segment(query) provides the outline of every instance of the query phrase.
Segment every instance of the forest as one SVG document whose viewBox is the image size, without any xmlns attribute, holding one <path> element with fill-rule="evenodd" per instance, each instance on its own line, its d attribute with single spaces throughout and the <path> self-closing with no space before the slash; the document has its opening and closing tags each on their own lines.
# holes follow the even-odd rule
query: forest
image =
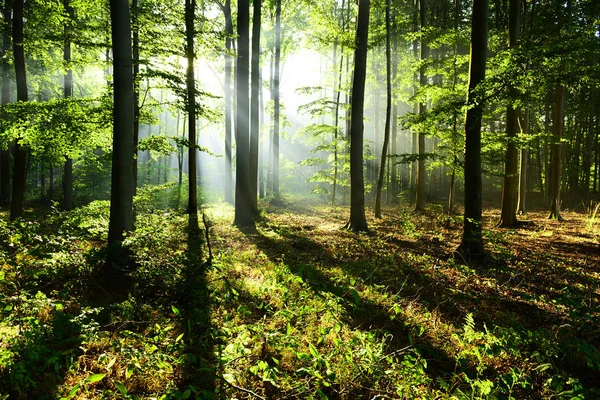
<svg viewBox="0 0 600 400">
<path fill-rule="evenodd" d="M 600 2 L 594 0 L 27 0 L 1 0 L 2 30 L 0 133 L 0 399 L 600 399 Z"/>
</svg>

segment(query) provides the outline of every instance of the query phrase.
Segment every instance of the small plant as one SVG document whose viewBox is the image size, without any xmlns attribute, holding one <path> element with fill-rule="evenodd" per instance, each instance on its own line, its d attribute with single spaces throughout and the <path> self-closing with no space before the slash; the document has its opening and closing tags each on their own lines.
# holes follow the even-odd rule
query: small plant
<svg viewBox="0 0 600 400">
<path fill-rule="evenodd" d="M 588 210 L 585 226 L 587 231 L 594 236 L 600 235 L 600 202 L 595 204 L 595 206 L 591 204 Z"/>
</svg>

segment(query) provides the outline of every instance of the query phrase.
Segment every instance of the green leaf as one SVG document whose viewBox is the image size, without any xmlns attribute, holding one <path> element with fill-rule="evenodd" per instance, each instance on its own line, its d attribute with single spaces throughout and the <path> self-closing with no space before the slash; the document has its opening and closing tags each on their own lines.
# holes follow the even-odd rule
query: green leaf
<svg viewBox="0 0 600 400">
<path fill-rule="evenodd" d="M 67 399 L 71 399 L 76 395 L 80 388 L 80 384 L 77 384 L 70 390 L 68 395 L 67 398 Z"/>
<path fill-rule="evenodd" d="M 183 338 L 184 334 L 185 333 L 181 333 L 176 339 L 175 342 L 178 342 Z"/>
<path fill-rule="evenodd" d="M 117 356 L 115 356 L 108 364 L 106 368 L 108 370 L 110 370 L 115 363 L 117 359 Z"/>
<path fill-rule="evenodd" d="M 182 397 L 182 399 L 188 399 L 191 395 L 191 390 L 189 389 L 185 391 L 184 390 Z"/>
<path fill-rule="evenodd" d="M 92 375 L 87 378 L 86 378 L 85 382 L 90 383 L 94 383 L 98 382 L 103 379 L 106 375 L 107 374 L 95 374 L 93 375 Z"/>
<path fill-rule="evenodd" d="M 355 289 L 350 289 L 349 291 L 350 293 L 353 297 L 354 304 L 358 306 L 359 304 L 360 306 L 361 301 L 360 297 L 358 293 Z"/>
<path fill-rule="evenodd" d="M 125 386 L 120 382 L 115 380 L 113 382 L 115 386 L 120 393 L 121 395 L 126 396 L 128 392 Z"/>
<path fill-rule="evenodd" d="M 319 354 L 315 346 L 311 343 L 309 343 L 309 350 L 312 355 L 316 358 L 319 357 Z"/>
<path fill-rule="evenodd" d="M 173 306 L 171 307 L 174 314 L 178 316 L 180 315 L 180 311 L 177 307 Z"/>
</svg>

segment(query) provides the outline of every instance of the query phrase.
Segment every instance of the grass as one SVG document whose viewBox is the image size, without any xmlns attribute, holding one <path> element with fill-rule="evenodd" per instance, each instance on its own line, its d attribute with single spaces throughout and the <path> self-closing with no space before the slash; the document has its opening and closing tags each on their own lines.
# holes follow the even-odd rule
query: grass
<svg viewBox="0 0 600 400">
<path fill-rule="evenodd" d="M 241 232 L 231 224 L 234 209 L 224 204 L 207 205 L 213 258 L 208 264 L 205 240 L 187 233 L 187 216 L 153 207 L 138 215 L 137 230 L 125 243 L 130 252 L 125 275 L 106 279 L 96 273 L 104 266 L 107 208 L 101 201 L 70 213 L 52 211 L 48 215 L 15 224 L 0 220 L 2 268 L 0 275 L 0 398 L 133 399 L 167 398 L 182 399 L 255 398 L 276 399 L 435 398 L 450 399 L 599 398 L 600 339 L 600 255 L 596 238 L 581 232 L 587 217 L 565 211 L 565 222 L 548 220 L 544 211 L 528 213 L 531 222 L 516 230 L 495 229 L 499 210 L 488 211 L 484 217 L 486 245 L 492 257 L 486 266 L 467 265 L 453 254 L 461 235 L 461 218 L 448 216 L 432 205 L 425 214 L 414 215 L 402 207 L 384 208 L 384 219 L 376 220 L 367 212 L 371 233 L 356 235 L 340 229 L 347 217 L 347 209 L 303 202 L 269 207 L 253 232 Z"/>
</svg>

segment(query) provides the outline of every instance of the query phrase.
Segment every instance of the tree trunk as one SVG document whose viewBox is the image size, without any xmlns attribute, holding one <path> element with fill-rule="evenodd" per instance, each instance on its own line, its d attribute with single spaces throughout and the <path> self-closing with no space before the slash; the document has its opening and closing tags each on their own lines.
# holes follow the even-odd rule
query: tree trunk
<svg viewBox="0 0 600 400">
<path fill-rule="evenodd" d="M 196 108 L 195 69 L 195 52 L 194 48 L 195 26 L 194 27 L 195 20 L 196 0 L 186 0 L 185 7 L 186 43 L 187 72 L 186 76 L 187 98 L 188 130 L 188 176 L 189 180 L 188 185 L 189 190 L 188 195 L 188 207 L 187 211 L 192 219 L 197 215 L 198 202 L 197 199 L 197 154 L 196 147 L 197 143 L 196 136 Z"/>
<path fill-rule="evenodd" d="M 28 90 L 26 76 L 26 70 L 24 49 L 23 45 L 24 39 L 24 0 L 15 0 L 13 11 L 13 47 L 17 89 L 17 99 L 20 103 L 28 101 Z M 27 152 L 17 139 L 14 149 L 13 188 L 10 219 L 13 220 L 22 216 L 25 196 L 26 178 L 26 170 Z"/>
<path fill-rule="evenodd" d="M 232 49 L 232 43 L 234 34 L 231 10 L 231 0 L 226 0 L 223 10 L 225 19 L 227 37 L 226 38 L 225 70 L 224 89 L 225 113 L 225 177 L 224 200 L 233 205 L 233 191 L 232 168 L 232 100 L 231 85 L 232 63 L 232 57 L 230 53 Z"/>
<path fill-rule="evenodd" d="M 387 97 L 385 126 L 384 137 L 381 161 L 377 185 L 377 190 L 375 208 L 375 214 L 376 218 L 381 218 L 381 197 L 386 164 L 387 153 L 388 153 L 392 107 L 391 56 L 391 19 L 390 14 L 391 10 L 391 0 L 387 0 L 386 7 L 386 60 L 386 93 Z"/>
<path fill-rule="evenodd" d="M 418 137 L 418 151 L 419 157 L 417 165 L 416 188 L 416 192 L 415 211 L 421 212 L 424 211 L 426 202 L 425 193 L 426 168 L 425 161 L 425 134 L 421 127 Z M 428 59 L 429 51 L 424 37 L 427 26 L 427 11 L 428 5 L 427 0 L 420 0 L 420 25 L 421 29 L 420 48 L 420 55 L 421 65 L 419 73 L 419 83 L 421 90 L 427 83 L 427 79 L 425 75 L 425 67 L 424 62 Z M 421 118 L 424 117 L 427 106 L 425 102 L 421 101 L 418 106 L 418 113 Z"/>
<path fill-rule="evenodd" d="M 70 6 L 70 0 L 64 0 L 63 4 L 68 15 L 69 15 L 69 19 L 64 29 L 65 36 L 64 51 L 64 60 L 66 68 L 66 73 L 64 77 L 64 99 L 73 98 L 73 73 L 70 65 L 71 61 L 71 24 L 74 18 L 74 12 L 73 7 Z M 73 207 L 73 161 L 71 157 L 67 156 L 64 166 L 63 175 L 63 201 L 62 208 L 65 210 L 71 210 Z"/>
<path fill-rule="evenodd" d="M 516 143 L 518 131 L 518 119 L 519 111 L 510 104 L 507 107 L 507 120 L 506 124 L 507 144 L 507 148 L 505 156 L 505 166 L 503 184 L 502 201 L 501 218 L 498 226 L 507 227 L 512 227 L 517 223 L 516 212 L 517 205 L 518 155 Z M 509 49 L 514 49 L 517 45 L 520 27 L 520 10 L 521 4 L 520 0 L 510 0 L 509 5 Z M 516 98 L 516 91 L 513 87 L 509 87 L 510 99 Z"/>
<path fill-rule="evenodd" d="M 138 178 L 138 154 L 139 132 L 140 108 L 140 101 L 139 64 L 140 60 L 139 21 L 139 17 L 138 0 L 132 0 L 131 6 L 132 14 L 132 45 L 133 67 L 134 100 L 134 117 L 133 140 L 134 149 L 133 152 L 134 156 L 132 177 L 133 183 L 133 195 L 135 196 L 137 192 Z"/>
<path fill-rule="evenodd" d="M 3 51 L 4 55 L 2 58 L 2 97 L 1 101 L 4 108 L 10 101 L 11 93 L 10 66 L 8 54 L 11 48 L 11 27 L 12 1 L 5 0 L 3 12 L 4 23 L 3 36 Z M 10 152 L 8 144 L 5 149 L 0 149 L 0 207 L 7 207 L 10 203 Z"/>
<path fill-rule="evenodd" d="M 467 101 L 467 109 L 465 121 L 465 146 L 464 163 L 465 185 L 464 216 L 462 240 L 457 251 L 469 259 L 478 260 L 485 256 L 482 233 L 482 188 L 481 165 L 481 128 L 483 108 L 482 99 L 477 95 L 476 88 L 485 79 L 487 48 L 489 5 L 488 0 L 473 0 L 471 44 L 471 53 L 469 71 L 469 79 Z"/>
<path fill-rule="evenodd" d="M 259 148 L 259 135 L 260 129 L 259 112 L 259 98 L 260 82 L 259 78 L 260 60 L 260 45 L 261 23 L 261 0 L 254 0 L 253 5 L 252 49 L 251 68 L 251 106 L 250 117 L 251 121 L 250 132 L 250 139 L 249 182 L 250 188 L 249 199 L 252 212 L 258 216 L 258 205 L 257 201 L 258 193 L 258 170 Z"/>
<path fill-rule="evenodd" d="M 561 146 L 560 141 L 563 133 L 564 125 L 564 106 L 565 88 L 562 84 L 558 84 L 556 89 L 555 108 L 555 115 L 553 129 L 553 139 L 551 165 L 550 167 L 552 171 L 552 198 L 550 208 L 551 208 L 549 218 L 553 219 L 562 220 L 560 213 L 560 208 L 561 170 Z"/>
<path fill-rule="evenodd" d="M 133 229 L 133 177 L 134 146 L 133 141 L 134 119 L 134 92 L 129 1 L 125 0 L 110 0 L 110 10 L 112 26 L 113 66 L 114 83 L 113 142 L 111 192 L 111 202 L 108 241 L 109 245 L 122 241 L 125 233 Z"/>
<path fill-rule="evenodd" d="M 345 227 L 355 232 L 368 230 L 365 214 L 363 163 L 364 105 L 365 84 L 368 47 L 368 36 L 370 5 L 370 0 L 359 0 L 359 5 L 356 38 L 356 46 L 354 60 L 354 69 L 352 89 L 351 112 L 350 141 L 350 180 L 351 184 L 350 193 L 351 201 L 350 220 Z"/>
<path fill-rule="evenodd" d="M 526 200 L 528 175 L 529 153 L 529 149 L 524 146 L 521 149 L 520 163 L 519 176 L 519 187 L 517 207 L 517 212 L 522 215 L 526 212 Z M 523 134 L 528 134 L 529 114 L 526 109 L 524 116 L 522 124 L 522 128 Z"/>
<path fill-rule="evenodd" d="M 235 224 L 240 227 L 254 227 L 253 215 L 250 198 L 249 165 L 249 4 L 248 0 L 238 0 L 238 53 L 236 69 L 236 85 L 237 91 L 236 100 L 237 104 L 236 111 L 236 180 L 235 203 Z"/>
<path fill-rule="evenodd" d="M 275 49 L 274 72 L 273 78 L 274 86 L 274 127 L 272 148 L 273 176 L 273 194 L 275 202 L 280 200 L 280 192 L 279 183 L 280 179 L 279 168 L 279 152 L 280 130 L 280 69 L 281 47 L 281 0 L 276 0 Z"/>
</svg>

